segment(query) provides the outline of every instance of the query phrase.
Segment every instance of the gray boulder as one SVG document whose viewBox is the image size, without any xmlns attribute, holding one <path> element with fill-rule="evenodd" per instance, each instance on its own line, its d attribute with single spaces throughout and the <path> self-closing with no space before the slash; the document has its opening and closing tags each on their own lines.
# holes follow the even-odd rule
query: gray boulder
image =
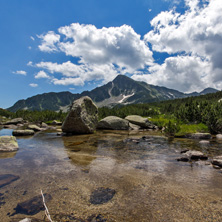
<svg viewBox="0 0 222 222">
<path fill-rule="evenodd" d="M 34 130 L 14 130 L 12 134 L 14 135 L 12 136 L 27 136 L 34 135 L 35 131 L 34 133 Z"/>
<path fill-rule="evenodd" d="M 4 125 L 4 128 L 7 129 L 17 129 L 19 127 L 16 125 Z"/>
<path fill-rule="evenodd" d="M 100 121 L 99 122 L 97 126 L 98 129 L 103 129 L 120 130 L 129 130 L 129 121 L 123 119 L 115 116 L 109 116 L 105 118 Z"/>
<path fill-rule="evenodd" d="M 142 116 L 134 115 L 130 115 L 124 118 L 129 121 L 131 123 L 139 126 L 143 128 L 154 129 L 155 129 L 155 125 L 154 125 L 146 118 L 140 117 Z"/>
<path fill-rule="evenodd" d="M 6 122 L 5 125 L 16 125 L 20 123 L 23 123 L 25 121 L 21 118 L 17 118 L 13 119 L 9 121 Z"/>
<path fill-rule="evenodd" d="M 86 96 L 74 101 L 72 105 L 71 109 L 66 118 L 62 126 L 62 131 L 66 133 L 79 134 L 87 134 L 92 133 L 95 131 L 98 121 L 98 109 L 97 107 L 90 98 Z"/>
<path fill-rule="evenodd" d="M 0 151 L 2 151 L 9 152 L 18 150 L 18 144 L 15 137 L 13 136 L 1 136 L 0 139 Z"/>
</svg>

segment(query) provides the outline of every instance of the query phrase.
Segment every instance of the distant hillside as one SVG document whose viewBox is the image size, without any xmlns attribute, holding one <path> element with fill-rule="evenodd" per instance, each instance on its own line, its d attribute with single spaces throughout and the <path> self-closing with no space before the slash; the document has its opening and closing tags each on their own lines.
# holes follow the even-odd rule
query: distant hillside
<svg viewBox="0 0 222 222">
<path fill-rule="evenodd" d="M 25 100 L 20 100 L 7 110 L 14 112 L 18 110 L 50 110 L 57 111 L 62 110 L 66 111 L 73 100 L 77 99 L 83 96 L 89 96 L 99 107 L 106 106 L 112 107 L 119 104 L 123 105 L 132 104 L 149 103 L 180 98 L 184 98 L 190 96 L 196 96 L 217 91 L 216 89 L 208 88 L 199 93 L 185 94 L 176 90 L 170 89 L 163 87 L 151 85 L 143 82 L 136 81 L 128 77 L 123 75 L 118 75 L 113 81 L 106 84 L 100 87 L 95 88 L 91 91 L 85 91 L 80 94 L 73 94 L 69 92 L 51 93 L 46 93 L 39 95 L 34 96 L 29 98 Z"/>
</svg>

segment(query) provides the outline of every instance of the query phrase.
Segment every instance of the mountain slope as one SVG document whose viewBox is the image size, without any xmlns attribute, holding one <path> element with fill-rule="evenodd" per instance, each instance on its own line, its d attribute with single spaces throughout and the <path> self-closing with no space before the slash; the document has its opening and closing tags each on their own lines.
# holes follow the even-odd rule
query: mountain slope
<svg viewBox="0 0 222 222">
<path fill-rule="evenodd" d="M 25 100 L 20 100 L 7 110 L 14 112 L 21 109 L 26 110 L 45 110 L 47 109 L 56 111 L 61 110 L 66 111 L 68 107 L 74 100 L 79 98 L 83 96 L 87 96 L 91 97 L 94 102 L 100 107 L 105 106 L 113 106 L 118 104 L 122 104 L 124 105 L 128 104 L 147 103 L 173 99 L 178 98 L 184 98 L 193 95 L 191 94 L 185 94 L 176 90 L 170 89 L 163 87 L 151 85 L 143 82 L 136 81 L 128 77 L 123 75 L 118 75 L 113 81 L 106 84 L 100 87 L 95 88 L 91 91 L 85 91 L 80 94 L 73 94 L 69 92 L 51 93 L 46 93 L 39 95 L 34 96 L 29 98 Z M 217 90 L 210 88 L 204 90 L 200 93 L 194 92 L 195 96 L 205 94 L 211 92 L 217 91 Z"/>
</svg>

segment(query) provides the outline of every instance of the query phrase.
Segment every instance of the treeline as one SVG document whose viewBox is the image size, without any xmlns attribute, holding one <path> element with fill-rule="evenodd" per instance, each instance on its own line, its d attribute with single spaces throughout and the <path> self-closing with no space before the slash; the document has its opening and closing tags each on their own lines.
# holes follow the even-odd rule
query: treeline
<svg viewBox="0 0 222 222">
<path fill-rule="evenodd" d="M 66 117 L 67 113 L 63 113 L 62 111 L 57 112 L 48 110 L 40 111 L 34 111 L 24 110 L 20 110 L 14 113 L 7 110 L 1 109 L 0 110 L 0 116 L 4 116 L 8 118 L 16 118 L 20 117 L 30 122 L 47 122 L 53 120 L 57 120 L 64 121 L 65 117 Z"/>
<path fill-rule="evenodd" d="M 129 105 L 122 107 L 115 107 L 111 109 L 105 107 L 99 109 L 99 117 L 103 118 L 110 115 L 114 115 L 123 118 L 128 115 L 139 115 L 148 117 L 149 116 L 154 117 L 159 115 L 164 114 L 178 120 L 180 122 L 187 124 L 196 124 L 203 123 L 208 126 L 209 130 L 214 133 L 222 132 L 222 93 L 220 90 L 219 92 L 205 95 L 196 97 L 190 97 L 188 98 L 171 100 L 148 104 L 139 104 Z"/>
</svg>

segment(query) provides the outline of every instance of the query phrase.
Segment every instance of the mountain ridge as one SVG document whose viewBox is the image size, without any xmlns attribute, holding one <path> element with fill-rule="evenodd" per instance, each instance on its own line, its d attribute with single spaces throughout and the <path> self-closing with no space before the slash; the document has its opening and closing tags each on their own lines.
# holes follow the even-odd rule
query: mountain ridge
<svg viewBox="0 0 222 222">
<path fill-rule="evenodd" d="M 8 110 L 14 112 L 18 110 L 47 110 L 45 109 L 56 111 L 62 110 L 67 111 L 69 106 L 74 100 L 79 98 L 83 96 L 88 96 L 95 102 L 98 107 L 107 106 L 112 107 L 119 104 L 125 105 L 129 104 L 148 103 L 180 98 L 186 98 L 184 97 L 203 95 L 208 93 L 217 92 L 218 90 L 211 88 L 207 88 L 199 93 L 195 92 L 194 93 L 186 94 L 176 90 L 165 87 L 157 86 L 148 84 L 140 81 L 136 81 L 126 76 L 122 75 L 118 75 L 114 80 L 102 86 L 96 88 L 90 91 L 84 91 L 81 93 L 73 94 L 69 91 L 59 92 L 58 93 L 54 92 L 40 94 L 24 99 L 18 101 L 12 106 L 8 108 Z"/>
</svg>

